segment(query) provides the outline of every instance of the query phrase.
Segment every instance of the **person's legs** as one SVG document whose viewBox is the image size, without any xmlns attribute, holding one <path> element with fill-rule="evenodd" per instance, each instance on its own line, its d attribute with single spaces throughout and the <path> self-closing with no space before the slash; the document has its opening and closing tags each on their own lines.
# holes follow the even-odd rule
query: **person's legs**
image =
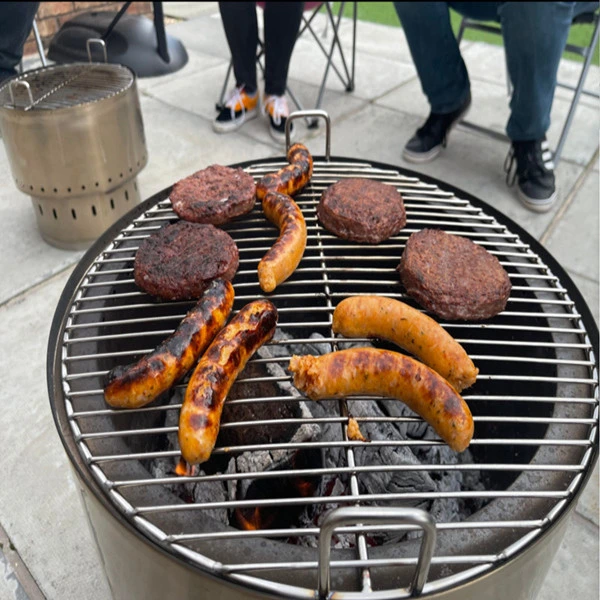
<svg viewBox="0 0 600 600">
<path fill-rule="evenodd" d="M 225 33 L 231 54 L 237 87 L 244 86 L 250 94 L 257 90 L 256 74 L 256 54 L 258 39 L 258 29 L 256 11 L 256 4 L 252 2 L 218 2 Z"/>
<path fill-rule="evenodd" d="M 267 2 L 264 9 L 265 49 L 265 94 L 280 96 L 284 95 L 286 87 L 289 65 L 300 26 L 304 6 L 304 2 Z"/>
<path fill-rule="evenodd" d="M 393 2 L 402 25 L 420 81 L 423 90 L 431 106 L 431 113 L 425 123 L 406 144 L 402 156 L 407 160 L 413 162 L 428 162 L 437 156 L 445 146 L 449 132 L 466 112 L 470 104 L 470 83 L 466 67 L 458 48 L 458 44 L 451 27 L 448 2 Z"/>
<path fill-rule="evenodd" d="M 513 93 L 510 103 L 511 112 L 506 129 L 508 137 L 513 141 L 505 166 L 509 186 L 516 182 L 519 199 L 530 209 L 539 212 L 550 210 L 557 196 L 551 151 L 545 136 L 550 124 L 550 114 L 556 86 L 558 66 L 565 47 L 574 12 L 575 2 L 505 2 L 499 9 L 505 48 L 508 72 L 513 86 Z"/>
<path fill-rule="evenodd" d="M 16 74 L 16 68 L 22 59 L 24 44 L 32 28 L 35 15 L 40 2 L 2 2 L 0 6 L 0 81 Z"/>
<path fill-rule="evenodd" d="M 256 10 L 256 4 L 252 2 L 219 2 L 219 6 L 225 33 L 231 54 L 236 85 L 234 89 L 230 92 L 224 106 L 220 111 L 213 123 L 213 129 L 219 133 L 226 133 L 238 129 L 244 122 L 257 116 L 258 100 L 256 73 L 256 55 L 258 40 L 258 30 Z"/>
<path fill-rule="evenodd" d="M 443 114 L 452 112 L 464 103 L 469 94 L 470 84 L 466 67 L 459 50 L 457 41 L 451 27 L 448 2 L 394 2 L 395 9 L 401 22 L 420 81 L 422 88 L 430 103 L 432 112 Z"/>
<path fill-rule="evenodd" d="M 265 60 L 265 97 L 263 106 L 265 113 L 269 119 L 269 129 L 273 138 L 281 143 L 285 143 L 285 130 L 286 122 L 289 112 L 285 95 L 289 65 L 301 22 L 305 2 L 265 2 L 264 14 Z"/>
<path fill-rule="evenodd" d="M 511 113 L 506 129 L 508 137 L 513 141 L 538 140 L 543 138 L 550 125 L 550 115 L 556 84 L 558 65 L 565 47 L 573 16 L 574 2 L 504 2 L 499 10 L 509 75 L 514 89 L 510 104 Z"/>
</svg>

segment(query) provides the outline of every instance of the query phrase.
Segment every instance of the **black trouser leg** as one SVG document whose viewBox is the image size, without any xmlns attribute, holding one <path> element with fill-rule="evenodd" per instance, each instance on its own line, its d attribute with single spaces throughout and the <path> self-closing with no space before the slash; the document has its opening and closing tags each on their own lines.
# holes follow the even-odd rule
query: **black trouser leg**
<svg viewBox="0 0 600 600">
<path fill-rule="evenodd" d="M 233 61 L 233 67 L 237 87 L 244 85 L 249 94 L 257 90 L 256 73 L 256 55 L 258 35 L 258 29 L 255 2 L 219 2 L 219 4 L 223 25 Z"/>
<path fill-rule="evenodd" d="M 266 2 L 264 18 L 265 28 L 265 93 L 280 96 L 285 93 L 289 65 L 292 53 L 300 26 L 304 6 L 304 2 Z"/>
<path fill-rule="evenodd" d="M 0 7 L 0 79 L 16 74 L 15 68 L 21 60 L 25 42 L 32 28 L 35 15 L 40 2 L 1 2 Z"/>
</svg>

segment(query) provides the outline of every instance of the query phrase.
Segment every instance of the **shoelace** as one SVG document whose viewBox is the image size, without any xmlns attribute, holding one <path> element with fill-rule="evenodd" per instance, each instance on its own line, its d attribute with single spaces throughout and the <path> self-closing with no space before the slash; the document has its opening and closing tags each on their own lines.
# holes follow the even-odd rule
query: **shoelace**
<svg viewBox="0 0 600 600">
<path fill-rule="evenodd" d="M 236 106 L 241 106 L 242 114 L 243 115 L 245 114 L 246 110 L 243 100 L 242 93 L 244 90 L 244 85 L 239 87 L 235 88 L 229 93 L 225 103 L 225 107 L 229 108 L 231 112 L 231 118 L 235 118 Z"/>
<path fill-rule="evenodd" d="M 263 115 L 269 113 L 273 119 L 273 123 L 278 127 L 281 123 L 281 118 L 283 117 L 287 118 L 289 111 L 287 102 L 284 96 L 276 96 L 272 95 L 267 97 L 263 107 Z M 270 106 L 272 110 L 269 110 Z"/>
<path fill-rule="evenodd" d="M 519 175 L 526 178 L 531 176 L 533 177 L 544 176 L 546 173 L 554 168 L 552 157 L 547 141 L 543 140 L 541 143 L 537 142 L 526 142 L 515 145 L 511 145 L 504 164 L 504 169 L 506 173 L 506 181 L 507 185 L 512 186 Z"/>
</svg>

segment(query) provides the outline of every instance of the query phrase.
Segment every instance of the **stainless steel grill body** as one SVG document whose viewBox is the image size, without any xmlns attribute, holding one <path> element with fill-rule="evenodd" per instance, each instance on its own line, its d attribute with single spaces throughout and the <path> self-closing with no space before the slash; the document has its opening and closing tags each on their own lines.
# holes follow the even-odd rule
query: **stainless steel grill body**
<svg viewBox="0 0 600 600">
<path fill-rule="evenodd" d="M 191 481 L 205 485 L 244 477 L 216 472 L 196 478 L 152 477 L 146 468 L 152 458 L 177 460 L 179 451 L 167 448 L 166 440 L 177 428 L 165 425 L 165 415 L 179 410 L 180 404 L 165 402 L 127 413 L 110 410 L 102 398 L 102 379 L 108 369 L 146 354 L 173 330 L 191 303 L 157 303 L 135 287 L 132 274 L 133 258 L 141 240 L 175 218 L 166 190 L 143 204 L 105 234 L 83 259 L 68 284 L 56 314 L 49 346 L 49 386 L 58 428 L 79 477 L 115 597 L 126 597 L 141 593 L 157 598 L 173 589 L 184 597 L 265 597 L 314 598 L 320 561 L 316 550 L 284 541 L 319 536 L 319 527 L 246 532 L 215 522 L 206 512 L 222 506 L 230 511 L 242 507 L 291 508 L 298 505 L 359 506 L 378 500 L 383 506 L 456 498 L 482 501 L 484 505 L 465 521 L 436 523 L 437 539 L 423 596 L 441 598 L 489 597 L 531 598 L 539 587 L 566 525 L 566 518 L 596 461 L 598 415 L 597 328 L 579 293 L 560 266 L 523 230 L 483 203 L 446 185 L 386 165 L 350 160 L 316 158 L 311 184 L 296 198 L 307 220 L 309 245 L 296 273 L 270 297 L 280 310 L 279 329 L 295 339 L 284 346 L 297 354 L 315 332 L 330 351 L 343 344 L 329 329 L 334 306 L 350 294 L 374 293 L 406 300 L 395 270 L 409 234 L 425 227 L 437 227 L 472 239 L 496 255 L 509 273 L 513 287 L 506 311 L 485 323 L 442 323 L 465 347 L 480 370 L 476 385 L 463 393 L 475 417 L 471 463 L 410 465 L 362 464 L 356 459 L 360 443 L 347 440 L 346 427 L 353 400 L 336 403 L 340 437 L 332 444 L 343 451 L 344 461 L 336 470 L 348 481 L 350 493 L 342 496 L 271 498 L 217 502 L 184 502 L 173 490 Z M 414 525 L 354 525 L 341 530 L 355 536 L 354 548 L 332 550 L 330 558 L 332 586 L 337 598 L 408 598 L 421 542 L 418 538 L 370 548 L 367 541 L 372 531 L 414 532 Z M 321 227 L 314 212 L 323 189 L 342 177 L 374 178 L 396 187 L 404 195 L 408 224 L 397 236 L 377 246 L 358 245 L 335 238 Z M 452 470 L 481 473 L 488 485 L 480 490 L 369 495 L 361 492 L 361 478 L 371 472 L 420 470 L 439 475 Z M 278 235 L 256 206 L 253 212 L 224 227 L 238 243 L 241 264 L 234 281 L 237 309 L 260 295 L 255 266 Z M 231 402 L 253 406 L 300 400 L 276 385 L 290 381 L 287 374 L 246 375 L 234 385 L 274 385 L 272 395 L 241 396 Z M 320 441 L 216 446 L 215 459 L 268 449 L 321 449 L 333 443 Z M 290 467 L 283 472 L 256 472 L 245 476 L 266 481 L 284 477 L 331 474 L 331 469 Z M 369 448 L 441 445 L 438 439 L 371 441 Z M 284 166 L 280 161 L 241 165 L 256 178 Z M 253 366 L 287 365 L 288 355 L 253 358 Z M 113 547 L 135 548 L 135 537 L 144 541 L 138 557 L 126 558 Z M 134 568 L 150 560 L 153 565 L 141 579 L 131 576 L 127 560 Z M 254 428 L 265 421 L 229 423 L 223 429 Z M 319 419 L 302 416 L 297 423 L 313 423 Z"/>
<path fill-rule="evenodd" d="M 15 183 L 21 191 L 31 196 L 34 210 L 41 234 L 49 243 L 66 248 L 85 248 L 140 200 L 135 178 L 148 161 L 141 112 L 134 73 L 121 65 L 75 63 L 38 69 L 24 74 L 0 88 L 0 126 Z"/>
</svg>

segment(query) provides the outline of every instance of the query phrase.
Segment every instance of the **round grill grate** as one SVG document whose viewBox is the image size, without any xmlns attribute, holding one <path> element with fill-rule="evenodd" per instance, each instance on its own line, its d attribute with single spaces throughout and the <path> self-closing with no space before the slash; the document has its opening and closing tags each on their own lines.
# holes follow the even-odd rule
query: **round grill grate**
<svg viewBox="0 0 600 600">
<path fill-rule="evenodd" d="M 36 70 L 24 74 L 3 86 L 0 90 L 0 104 L 2 108 L 26 110 L 54 110 L 84 105 L 106 99 L 121 93 L 130 88 L 134 81 L 134 75 L 129 69 L 120 65 L 78 63 L 66 65 L 59 65 Z"/>
</svg>

